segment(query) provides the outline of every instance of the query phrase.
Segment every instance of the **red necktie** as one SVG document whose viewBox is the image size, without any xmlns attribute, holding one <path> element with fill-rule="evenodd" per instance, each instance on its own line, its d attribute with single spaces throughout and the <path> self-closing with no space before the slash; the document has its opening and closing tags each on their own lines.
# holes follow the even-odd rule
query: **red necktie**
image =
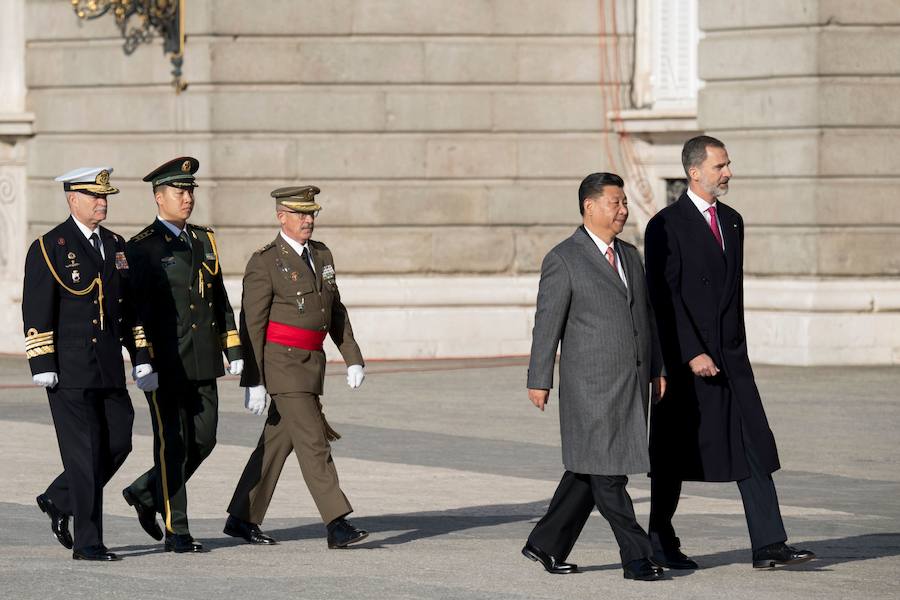
<svg viewBox="0 0 900 600">
<path fill-rule="evenodd" d="M 616 264 L 616 256 L 612 246 L 608 246 L 607 250 L 605 254 L 607 259 L 609 263 L 612 267 L 614 271 L 618 272 Z"/>
<path fill-rule="evenodd" d="M 709 223 L 712 233 L 721 249 L 723 246 L 722 236 L 719 227 L 717 216 L 716 205 L 712 205 L 707 209 L 710 216 L 710 223 Z"/>
</svg>

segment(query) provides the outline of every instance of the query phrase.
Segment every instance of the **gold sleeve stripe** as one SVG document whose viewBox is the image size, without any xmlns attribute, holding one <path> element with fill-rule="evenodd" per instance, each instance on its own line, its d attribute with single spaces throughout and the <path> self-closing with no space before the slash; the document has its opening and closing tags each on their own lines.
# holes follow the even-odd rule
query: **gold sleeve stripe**
<svg viewBox="0 0 900 600">
<path fill-rule="evenodd" d="M 240 338 L 238 332 L 235 330 L 229 330 L 227 333 L 221 336 L 222 344 L 225 348 L 240 347 Z"/>
<path fill-rule="evenodd" d="M 29 347 L 44 345 L 48 344 L 52 344 L 54 340 L 52 336 L 38 339 L 26 339 L 26 348 Z"/>
<path fill-rule="evenodd" d="M 28 359 L 34 358 L 43 355 L 55 353 L 55 348 L 53 344 L 48 345 L 32 349 L 26 350 L 26 355 Z"/>
<path fill-rule="evenodd" d="M 149 348 L 150 346 L 146 339 L 135 339 L 135 347 L 138 348 Z"/>
<path fill-rule="evenodd" d="M 133 335 L 136 337 L 145 335 L 145 331 L 143 326 L 136 326 L 132 328 Z"/>
</svg>

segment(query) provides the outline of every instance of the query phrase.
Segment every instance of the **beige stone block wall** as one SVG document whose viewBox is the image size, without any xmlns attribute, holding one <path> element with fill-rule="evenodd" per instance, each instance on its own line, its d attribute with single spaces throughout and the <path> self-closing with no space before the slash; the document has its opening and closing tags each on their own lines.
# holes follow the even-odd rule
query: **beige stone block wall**
<svg viewBox="0 0 900 600">
<path fill-rule="evenodd" d="M 123 190 L 113 201 L 108 225 L 128 236 L 153 218 L 154 204 L 142 176 L 167 159 L 187 153 L 201 162 L 193 221 L 216 227 L 227 275 L 238 277 L 251 252 L 272 238 L 276 230 L 269 190 L 285 185 L 310 182 L 323 188 L 318 237 L 332 246 L 343 272 L 364 275 L 508 275 L 537 272 L 545 251 L 571 233 L 577 223 L 577 184 L 586 173 L 611 168 L 607 145 L 619 153 L 615 135 L 607 142 L 604 94 L 614 94 L 627 107 L 632 49 L 633 0 L 610 1 L 605 23 L 594 0 L 520 2 L 509 0 L 329 0 L 266 0 L 255 11 L 239 0 L 192 0 L 188 5 L 184 76 L 190 87 L 178 96 L 170 89 L 170 66 L 157 40 L 126 57 L 111 17 L 80 23 L 64 1 L 26 0 L 28 106 L 37 116 L 28 160 L 29 232 L 35 235 L 66 216 L 51 179 L 82 162 L 114 165 L 113 181 Z M 616 53 L 622 67 L 602 77 L 601 51 Z"/>
<path fill-rule="evenodd" d="M 895 184 L 900 168 L 900 113 L 896 99 L 900 90 L 900 36 L 900 4 L 893 2 L 848 2 L 801 0 L 789 3 L 766 0 L 751 5 L 734 1 L 700 0 L 701 25 L 706 34 L 700 46 L 700 76 L 706 80 L 698 101 L 698 121 L 701 127 L 725 141 L 734 164 L 735 179 L 732 194 L 724 200 L 743 210 L 747 227 L 747 267 L 750 275 L 895 276 L 899 274 L 896 248 L 900 233 L 900 197 Z"/>
</svg>

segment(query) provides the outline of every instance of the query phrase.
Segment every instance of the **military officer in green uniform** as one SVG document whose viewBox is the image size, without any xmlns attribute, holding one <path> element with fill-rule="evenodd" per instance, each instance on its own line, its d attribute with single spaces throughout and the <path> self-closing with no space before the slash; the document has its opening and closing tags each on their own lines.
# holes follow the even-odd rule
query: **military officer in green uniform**
<svg viewBox="0 0 900 600">
<path fill-rule="evenodd" d="M 277 237 L 252 255 L 244 274 L 240 337 L 248 360 L 240 383 L 245 389 L 245 407 L 260 416 L 270 396 L 271 403 L 262 435 L 245 468 L 230 503 L 224 532 L 253 544 L 275 544 L 260 528 L 284 463 L 292 451 L 296 453 L 305 482 L 327 527 L 328 548 L 343 548 L 364 539 L 368 534 L 352 525 L 344 518 L 353 510 L 340 487 L 329 443 L 338 437 L 325 421 L 318 398 L 323 392 L 326 356 L 323 350 L 323 339 L 329 334 L 348 365 L 347 384 L 357 389 L 364 379 L 364 363 L 338 289 L 332 253 L 324 244 L 310 239 L 320 206 L 316 202 L 317 186 L 279 188 L 272 192 L 281 229 Z"/>
<path fill-rule="evenodd" d="M 187 513 L 186 482 L 215 446 L 218 409 L 216 378 L 224 375 L 223 352 L 229 363 L 230 374 L 239 375 L 243 367 L 240 342 L 231 306 L 224 287 L 216 241 L 212 228 L 186 223 L 194 207 L 195 174 L 200 165 L 193 157 L 180 157 L 165 163 L 142 179 L 151 183 L 158 208 L 158 218 L 128 242 L 126 252 L 131 269 L 138 313 L 144 325 L 146 337 L 153 350 L 152 366 L 155 372 L 138 379 L 138 386 L 147 394 L 154 437 L 154 466 L 123 491 L 126 501 L 136 509 L 141 526 L 155 539 L 162 539 L 162 534 L 156 521 L 156 514 L 162 515 L 165 529 L 165 550 L 177 552 L 198 552 L 204 549 L 190 534 Z"/>
</svg>

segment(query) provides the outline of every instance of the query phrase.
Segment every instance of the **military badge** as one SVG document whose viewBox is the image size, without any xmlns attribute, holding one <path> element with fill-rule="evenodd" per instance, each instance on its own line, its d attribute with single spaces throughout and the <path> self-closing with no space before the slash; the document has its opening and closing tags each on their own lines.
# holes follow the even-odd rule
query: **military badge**
<svg viewBox="0 0 900 600">
<path fill-rule="evenodd" d="M 69 260 L 73 260 L 77 257 L 76 256 L 74 252 L 70 252 L 66 255 Z"/>
<path fill-rule="evenodd" d="M 73 270 L 71 274 L 72 282 L 75 283 L 79 283 L 81 279 L 79 270 Z"/>
<path fill-rule="evenodd" d="M 299 277 L 299 273 L 296 271 L 292 271 L 290 274 L 290 276 L 291 280 L 296 282 L 297 281 Z"/>
<path fill-rule="evenodd" d="M 70 252 L 66 255 L 70 262 L 65 265 L 66 268 L 73 268 L 78 267 L 80 263 L 75 262 L 76 256 L 74 252 Z"/>
<path fill-rule="evenodd" d="M 65 239 L 62 237 L 60 237 L 59 239 L 58 237 L 57 244 L 60 246 L 64 246 L 66 243 Z"/>
<path fill-rule="evenodd" d="M 216 259 L 216 255 L 214 253 L 208 252 L 205 255 L 205 260 L 214 260 Z"/>
<path fill-rule="evenodd" d="M 298 312 L 303 313 L 304 313 L 305 307 L 305 298 L 302 297 L 296 300 L 298 309 Z"/>
<path fill-rule="evenodd" d="M 164 268 L 168 268 L 173 266 L 176 264 L 176 260 L 174 256 L 167 256 L 169 257 L 164 257 L 161 259 L 161 263 L 163 267 Z"/>
<path fill-rule="evenodd" d="M 115 252 L 115 264 L 117 270 L 129 269 L 126 257 L 124 252 Z"/>
<path fill-rule="evenodd" d="M 165 241 L 170 243 L 173 238 L 169 234 L 165 234 Z"/>
<path fill-rule="evenodd" d="M 103 170 L 96 176 L 95 183 L 102 185 L 108 185 L 109 181 L 109 171 Z"/>
<path fill-rule="evenodd" d="M 335 273 L 334 269 L 332 265 L 324 265 L 322 272 L 322 277 L 332 283 L 335 277 Z"/>
<path fill-rule="evenodd" d="M 181 167 L 182 172 L 186 173 L 190 173 L 191 169 L 191 161 L 187 160 L 185 161 L 184 161 Z"/>
</svg>

